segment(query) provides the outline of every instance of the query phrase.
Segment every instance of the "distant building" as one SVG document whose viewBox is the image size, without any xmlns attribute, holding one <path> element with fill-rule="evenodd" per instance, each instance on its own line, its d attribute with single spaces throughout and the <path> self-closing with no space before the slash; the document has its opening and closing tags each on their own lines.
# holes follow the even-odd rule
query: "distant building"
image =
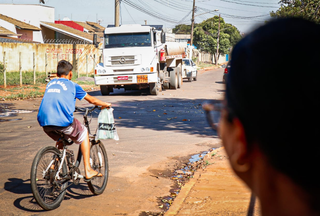
<svg viewBox="0 0 320 216">
<path fill-rule="evenodd" d="M 93 43 L 93 34 L 98 34 L 98 41 L 100 41 L 103 36 L 104 27 L 97 23 L 93 22 L 82 22 L 59 20 L 55 22 L 54 13 L 54 8 L 49 6 L 41 5 L 24 4 L 20 5 L 14 4 L 0 4 L 0 37 L 16 41 L 20 39 L 25 41 L 45 43 L 62 42 L 62 41 L 66 42 L 70 41 L 78 43 Z"/>
<path fill-rule="evenodd" d="M 41 29 L 37 27 L 7 16 L 0 14 L 0 29 L 1 27 L 0 34 L 2 36 L 20 38 L 26 40 L 33 41 L 34 39 L 40 31 Z"/>
<path fill-rule="evenodd" d="M 20 4 L 22 5 L 12 4 L 0 4 L 0 27 L 1 27 L 15 34 L 2 34 L 1 37 L 8 37 L 19 38 L 24 40 L 28 40 L 43 43 L 43 39 L 40 25 L 40 21 L 53 22 L 54 20 L 54 8 L 52 7 L 42 5 Z"/>
<path fill-rule="evenodd" d="M 190 34 L 175 34 L 175 41 L 178 42 L 183 42 L 190 43 L 191 38 Z"/>
</svg>

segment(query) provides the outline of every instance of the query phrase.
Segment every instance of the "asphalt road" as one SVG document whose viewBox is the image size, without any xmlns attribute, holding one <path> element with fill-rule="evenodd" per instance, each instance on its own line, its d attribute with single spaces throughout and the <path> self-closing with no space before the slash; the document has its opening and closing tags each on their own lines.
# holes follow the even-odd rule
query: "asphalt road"
<svg viewBox="0 0 320 216">
<path fill-rule="evenodd" d="M 14 102 L 1 102 L 1 107 L 6 106 L 14 110 L 18 109 L 31 110 L 35 112 L 6 117 L 0 117 L 0 132 L 1 136 L 0 145 L 1 149 L 0 154 L 0 215 L 54 215 L 58 214 L 97 215 L 140 215 L 144 211 L 159 212 L 158 202 L 160 197 L 168 195 L 173 183 L 169 176 L 172 171 L 178 168 L 192 155 L 202 152 L 221 145 L 220 141 L 217 136 L 207 125 L 201 105 L 205 100 L 222 99 L 224 91 L 222 81 L 223 69 L 218 69 L 211 71 L 203 71 L 198 76 L 198 81 L 190 82 L 185 81 L 180 90 L 165 90 L 157 96 L 148 95 L 148 91 L 129 91 L 117 90 L 109 96 L 102 96 L 98 90 L 89 93 L 103 101 L 112 102 L 120 141 L 108 140 L 103 142 L 108 152 L 110 174 L 106 191 L 101 196 L 92 196 L 85 183 L 70 188 L 64 200 L 58 209 L 48 212 L 42 211 L 33 198 L 30 186 L 30 170 L 33 159 L 38 150 L 45 146 L 54 144 L 51 139 L 46 136 L 36 121 L 37 112 L 41 99 L 37 99 Z M 91 126 L 95 130 L 97 122 L 97 113 L 92 118 Z M 84 101 L 78 101 L 76 106 L 91 106 Z M 77 152 L 78 147 L 74 145 L 70 148 Z M 81 114 L 75 114 L 78 119 L 82 119 Z"/>
</svg>

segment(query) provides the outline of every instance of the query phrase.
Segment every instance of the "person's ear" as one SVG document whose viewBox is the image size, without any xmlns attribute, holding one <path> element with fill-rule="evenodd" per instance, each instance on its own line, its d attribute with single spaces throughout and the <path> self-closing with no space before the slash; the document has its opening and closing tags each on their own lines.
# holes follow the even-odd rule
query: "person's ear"
<svg viewBox="0 0 320 216">
<path fill-rule="evenodd" d="M 231 152 L 229 153 L 229 157 L 230 163 L 235 172 L 239 175 L 242 173 L 246 172 L 250 169 L 251 165 L 250 156 L 250 150 L 247 142 L 243 125 L 238 118 L 234 118 L 233 121 L 233 142 L 233 148 Z"/>
<path fill-rule="evenodd" d="M 69 80 L 71 80 L 73 75 L 72 71 L 70 71 L 68 75 L 69 75 Z"/>
</svg>

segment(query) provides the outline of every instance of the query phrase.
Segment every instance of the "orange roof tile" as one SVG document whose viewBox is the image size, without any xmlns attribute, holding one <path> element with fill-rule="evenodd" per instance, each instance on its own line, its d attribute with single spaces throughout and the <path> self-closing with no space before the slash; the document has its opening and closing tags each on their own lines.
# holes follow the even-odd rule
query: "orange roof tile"
<svg viewBox="0 0 320 216">
<path fill-rule="evenodd" d="M 86 29 L 91 32 L 95 32 L 96 31 L 94 27 L 91 26 L 84 22 L 77 21 L 73 21 L 76 23 L 80 25 Z"/>
<path fill-rule="evenodd" d="M 72 37 L 72 36 L 76 36 L 78 38 L 84 38 L 91 41 L 93 40 L 93 34 L 86 33 L 75 29 L 68 26 L 62 24 L 58 24 L 47 22 L 40 22 L 45 25 L 43 26 L 47 25 L 59 30 L 68 34 Z"/>
<path fill-rule="evenodd" d="M 17 35 L 13 32 L 12 32 L 5 28 L 1 26 L 0 27 L 0 35 Z"/>
<path fill-rule="evenodd" d="M 100 30 L 98 31 L 104 31 L 105 29 L 106 28 L 97 23 L 93 22 L 91 22 L 87 21 L 87 25 L 88 24 L 98 29 Z"/>
<path fill-rule="evenodd" d="M 15 25 L 18 28 L 27 30 L 40 31 L 41 29 L 37 27 L 21 21 L 4 15 L 2 14 L 0 14 L 0 19 L 1 19 Z"/>
</svg>

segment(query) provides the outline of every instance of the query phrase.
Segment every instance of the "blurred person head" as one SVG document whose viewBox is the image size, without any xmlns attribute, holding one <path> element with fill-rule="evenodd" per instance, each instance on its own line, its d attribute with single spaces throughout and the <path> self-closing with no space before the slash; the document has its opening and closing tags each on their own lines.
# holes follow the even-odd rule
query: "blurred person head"
<svg viewBox="0 0 320 216">
<path fill-rule="evenodd" d="M 59 77 L 64 76 L 68 76 L 71 71 L 72 74 L 72 71 L 73 67 L 71 63 L 65 60 L 62 60 L 58 62 L 57 69 L 57 74 Z"/>
<path fill-rule="evenodd" d="M 232 61 L 226 86 L 225 107 L 222 113 L 219 131 L 221 137 L 231 165 L 236 174 L 248 185 L 254 194 L 258 196 L 261 204 L 262 215 L 320 215 L 320 176 L 317 172 L 320 162 L 320 68 L 318 64 L 320 57 L 320 26 L 314 23 L 299 18 L 275 19 L 260 27 L 245 37 L 234 47 L 231 57 Z"/>
</svg>

